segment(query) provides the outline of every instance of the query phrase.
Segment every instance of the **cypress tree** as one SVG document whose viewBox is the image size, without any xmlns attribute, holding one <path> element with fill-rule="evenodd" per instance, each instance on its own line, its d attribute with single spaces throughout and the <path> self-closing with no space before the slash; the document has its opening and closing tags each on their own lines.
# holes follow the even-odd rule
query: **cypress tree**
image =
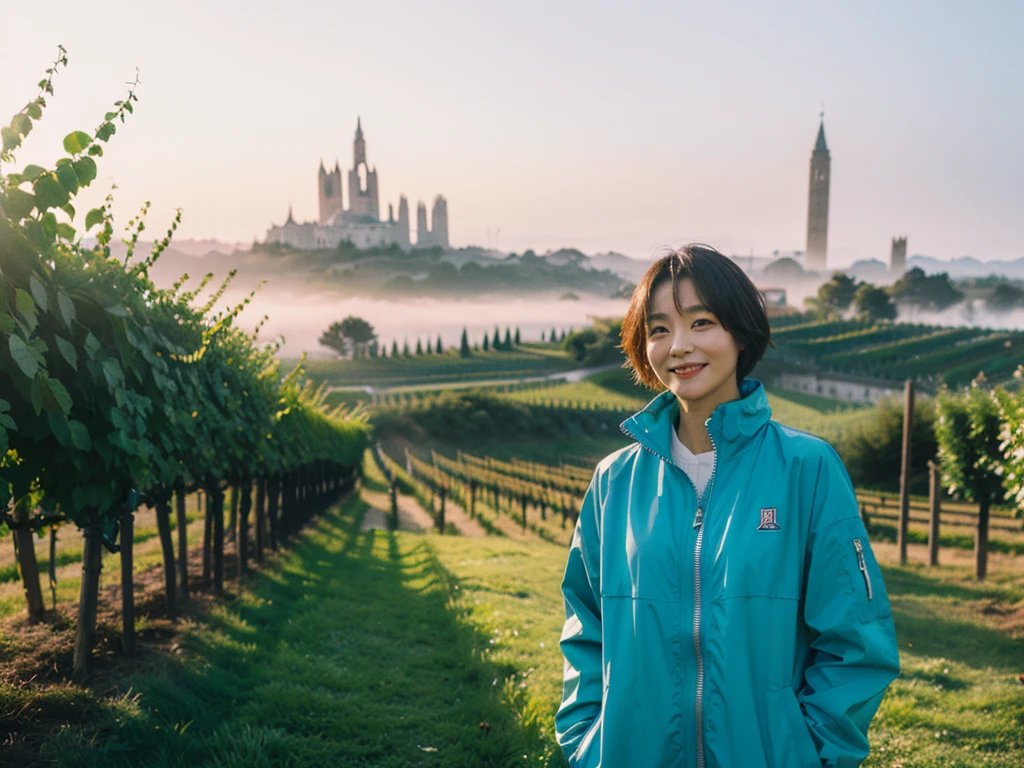
<svg viewBox="0 0 1024 768">
<path fill-rule="evenodd" d="M 509 351 L 512 349 L 512 338 L 511 333 L 509 328 L 507 326 L 502 349 Z"/>
<path fill-rule="evenodd" d="M 514 340 L 514 344 L 518 347 L 521 343 L 521 339 L 520 328 L 517 326 L 515 333 Z"/>
<path fill-rule="evenodd" d="M 391 351 L 391 357 L 392 359 L 397 357 L 399 353 L 397 342 L 397 340 L 393 340 Z"/>
<path fill-rule="evenodd" d="M 423 356 L 423 349 L 421 341 L 418 336 L 416 346 L 416 353 L 415 351 L 416 356 Z"/>
<path fill-rule="evenodd" d="M 468 358 L 471 356 L 471 352 L 468 340 L 467 329 L 464 327 L 461 338 L 459 353 L 460 357 L 464 358 Z"/>
<path fill-rule="evenodd" d="M 405 339 L 403 345 L 403 356 L 408 357 L 410 356 L 410 350 L 407 338 Z"/>
<path fill-rule="evenodd" d="M 444 349 L 441 336 L 439 335 L 437 339 L 436 350 L 436 354 L 443 354 Z"/>
<path fill-rule="evenodd" d="M 492 347 L 496 350 L 501 350 L 501 339 L 499 329 L 496 325 L 494 335 L 492 341 Z"/>
<path fill-rule="evenodd" d="M 545 340 L 545 331 L 542 330 L 541 333 L 541 342 L 544 342 Z"/>
<path fill-rule="evenodd" d="M 551 343 L 555 343 L 558 341 L 556 329 L 552 327 L 549 339 Z"/>
<path fill-rule="evenodd" d="M 483 338 L 483 351 L 485 352 L 489 351 L 489 338 L 486 332 Z"/>
</svg>

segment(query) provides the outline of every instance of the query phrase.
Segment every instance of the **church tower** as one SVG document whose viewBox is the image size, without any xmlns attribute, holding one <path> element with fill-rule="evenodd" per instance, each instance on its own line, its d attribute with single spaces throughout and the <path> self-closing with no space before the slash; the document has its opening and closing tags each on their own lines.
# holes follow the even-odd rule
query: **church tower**
<svg viewBox="0 0 1024 768">
<path fill-rule="evenodd" d="M 397 242 L 402 249 L 408 251 L 411 245 L 410 236 L 410 226 L 408 202 L 406 197 L 402 195 L 399 202 Z"/>
<path fill-rule="evenodd" d="M 446 250 L 449 246 L 447 210 L 446 200 L 442 195 L 438 195 L 435 199 L 432 210 L 431 219 L 431 232 L 433 244 L 442 246 Z"/>
<path fill-rule="evenodd" d="M 892 237 L 890 266 L 889 271 L 891 275 L 897 278 L 902 277 L 906 270 L 907 237 Z"/>
<path fill-rule="evenodd" d="M 807 241 L 804 264 L 804 270 L 824 273 L 826 269 L 830 167 L 830 156 L 824 133 L 822 112 L 816 143 L 811 156 L 810 165 Z"/>
<path fill-rule="evenodd" d="M 417 247 L 427 247 L 433 244 L 428 224 L 426 205 L 422 202 L 418 202 L 417 209 L 417 239 L 416 243 Z"/>
<path fill-rule="evenodd" d="M 321 159 L 318 177 L 319 206 L 318 219 L 320 225 L 326 225 L 344 210 L 342 193 L 341 170 L 337 162 L 334 171 L 327 172 Z"/>
<path fill-rule="evenodd" d="M 371 220 L 376 223 L 380 220 L 377 175 L 376 169 L 370 169 L 366 161 L 366 145 L 361 126 L 361 118 L 357 118 L 357 128 L 353 145 L 353 167 L 349 174 L 349 215 L 354 220 Z"/>
</svg>

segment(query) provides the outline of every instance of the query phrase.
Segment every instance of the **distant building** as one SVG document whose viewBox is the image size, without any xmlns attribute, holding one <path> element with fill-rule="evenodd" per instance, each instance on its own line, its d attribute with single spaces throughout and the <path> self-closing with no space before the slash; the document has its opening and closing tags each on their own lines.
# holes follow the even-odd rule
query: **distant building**
<svg viewBox="0 0 1024 768">
<path fill-rule="evenodd" d="M 336 248 L 342 242 L 349 241 L 360 248 L 395 244 L 407 251 L 411 249 L 409 210 L 408 201 L 404 195 L 400 197 L 396 220 L 392 203 L 388 205 L 388 220 L 380 221 L 377 169 L 367 164 L 366 144 L 361 125 L 358 118 L 353 148 L 353 167 L 348 174 L 348 210 L 344 206 L 342 172 L 338 162 L 329 172 L 321 161 L 318 176 L 318 222 L 295 223 L 290 208 L 286 222 L 282 226 L 274 225 L 268 230 L 265 242 L 285 245 L 300 250 Z M 416 247 L 449 246 L 446 199 L 439 194 L 434 203 L 432 214 L 432 227 L 427 225 L 425 205 L 418 203 L 422 213 L 418 222 Z"/>
<path fill-rule="evenodd" d="M 818 135 L 811 157 L 810 166 L 807 242 L 804 270 L 822 273 L 826 272 L 830 166 L 830 155 L 825 139 L 822 114 Z"/>
<path fill-rule="evenodd" d="M 891 382 L 860 376 L 792 369 L 782 371 L 776 384 L 778 388 L 786 391 L 801 392 L 817 395 L 844 401 L 877 404 L 886 397 L 899 396 L 903 391 L 902 387 Z"/>
<path fill-rule="evenodd" d="M 899 278 L 906 272 L 907 237 L 892 237 L 891 257 L 889 271 L 890 275 Z"/>
</svg>

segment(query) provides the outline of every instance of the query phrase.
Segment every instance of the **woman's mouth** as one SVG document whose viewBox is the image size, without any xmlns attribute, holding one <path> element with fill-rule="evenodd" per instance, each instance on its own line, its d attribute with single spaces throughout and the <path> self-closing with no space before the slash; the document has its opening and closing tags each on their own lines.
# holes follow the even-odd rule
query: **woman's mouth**
<svg viewBox="0 0 1024 768">
<path fill-rule="evenodd" d="M 701 363 L 703 364 L 697 364 L 678 366 L 670 369 L 671 372 L 680 378 L 689 378 L 694 376 L 702 370 L 707 364 Z"/>
</svg>

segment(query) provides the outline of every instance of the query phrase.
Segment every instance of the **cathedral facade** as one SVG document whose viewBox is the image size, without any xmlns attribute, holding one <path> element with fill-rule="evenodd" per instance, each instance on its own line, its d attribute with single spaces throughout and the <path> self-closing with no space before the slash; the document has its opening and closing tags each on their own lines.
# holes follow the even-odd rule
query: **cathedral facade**
<svg viewBox="0 0 1024 768">
<path fill-rule="evenodd" d="M 321 160 L 318 176 L 318 220 L 314 222 L 296 223 L 290 210 L 284 225 L 274 225 L 268 230 L 265 242 L 285 245 L 299 250 L 332 249 L 347 241 L 359 248 L 395 245 L 406 251 L 414 247 L 449 246 L 446 199 L 439 194 L 433 204 L 431 220 L 428 224 L 426 206 L 421 201 L 418 205 L 416 243 L 411 243 L 409 208 L 405 195 L 400 196 L 397 219 L 392 204 L 388 204 L 388 217 L 386 221 L 380 219 L 377 170 L 367 164 L 366 143 L 358 118 L 353 148 L 353 168 L 347 173 L 348 209 L 344 205 L 342 170 L 337 162 L 333 170 L 327 170 Z"/>
</svg>

